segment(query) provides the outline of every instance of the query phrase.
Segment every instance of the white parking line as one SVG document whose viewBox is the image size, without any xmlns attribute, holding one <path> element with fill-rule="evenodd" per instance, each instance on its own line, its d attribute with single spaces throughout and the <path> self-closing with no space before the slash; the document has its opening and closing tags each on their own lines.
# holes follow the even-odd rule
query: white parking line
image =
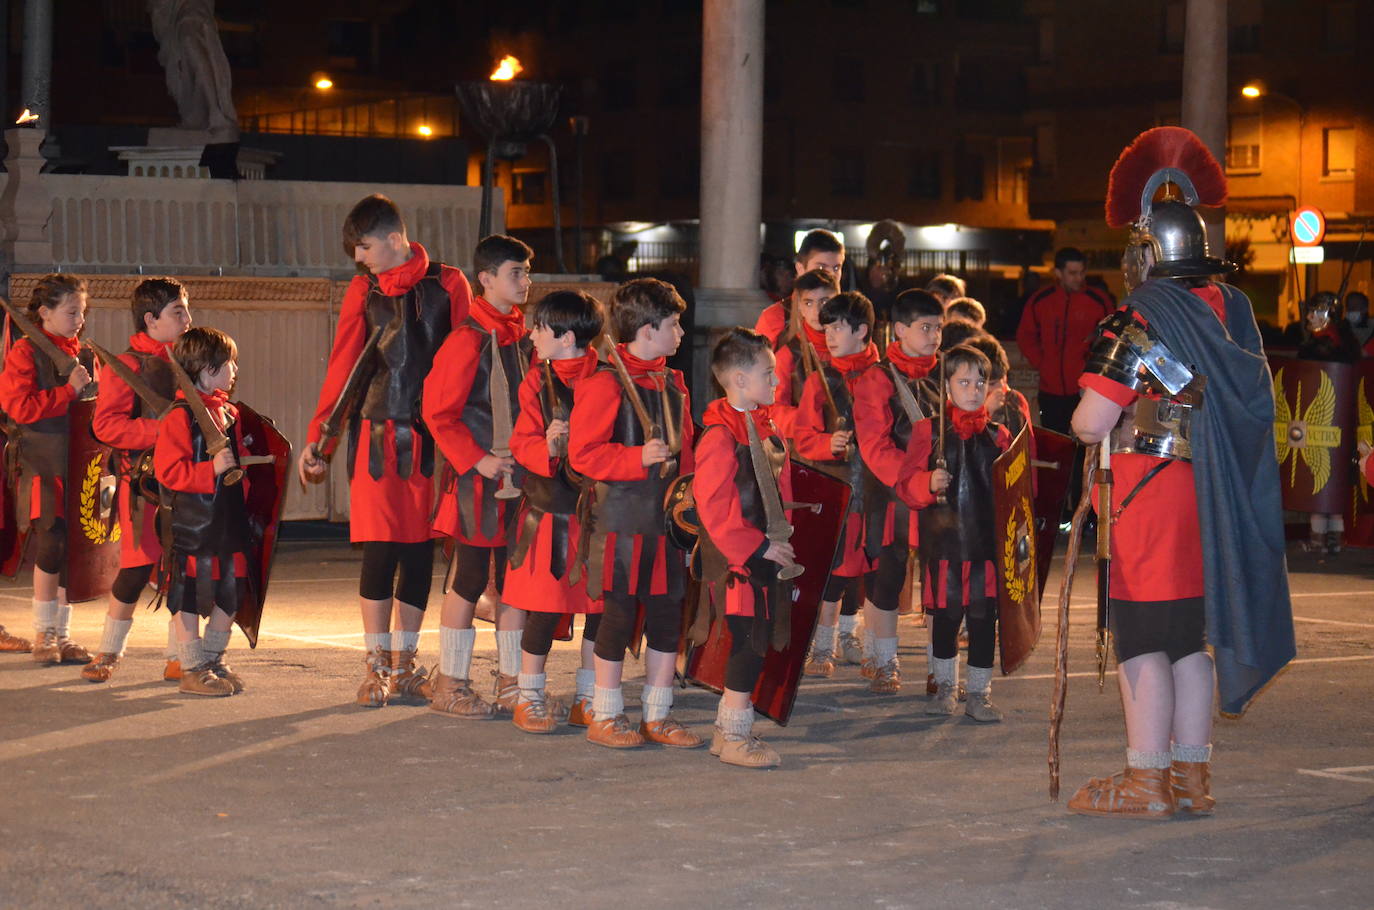
<svg viewBox="0 0 1374 910">
<path fill-rule="evenodd" d="M 1362 766 L 1341 767 L 1324 769 L 1297 769 L 1298 773 L 1318 777 L 1368 784 L 1374 784 L 1374 777 L 1364 776 L 1356 776 L 1361 773 L 1367 774 L 1374 770 L 1374 765 Z"/>
</svg>

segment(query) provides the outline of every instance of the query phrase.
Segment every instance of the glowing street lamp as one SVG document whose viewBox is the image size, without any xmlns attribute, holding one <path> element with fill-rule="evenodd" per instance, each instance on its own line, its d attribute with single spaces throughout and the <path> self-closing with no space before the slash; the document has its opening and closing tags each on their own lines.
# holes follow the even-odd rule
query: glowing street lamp
<svg viewBox="0 0 1374 910">
<path fill-rule="evenodd" d="M 499 62 L 497 67 L 489 77 L 490 81 L 509 81 L 523 71 L 523 67 L 518 59 L 511 55 L 506 55 Z"/>
<path fill-rule="evenodd" d="M 417 132 L 421 136 L 427 138 L 433 135 L 433 128 L 427 124 L 422 124 L 418 126 Z"/>
<path fill-rule="evenodd" d="M 320 73 L 315 76 L 313 84 L 316 89 L 322 91 L 327 91 L 333 88 L 334 83 L 326 74 Z"/>
</svg>

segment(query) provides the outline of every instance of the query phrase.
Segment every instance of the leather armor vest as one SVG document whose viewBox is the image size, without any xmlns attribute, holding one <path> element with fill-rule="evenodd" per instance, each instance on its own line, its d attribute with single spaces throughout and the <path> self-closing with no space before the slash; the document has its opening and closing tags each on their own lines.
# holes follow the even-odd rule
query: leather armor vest
<svg viewBox="0 0 1374 910">
<path fill-rule="evenodd" d="M 380 325 L 384 328 L 377 347 L 376 367 L 363 397 L 360 415 L 370 421 L 412 421 L 417 413 L 424 379 L 431 368 L 434 356 L 451 330 L 451 306 L 448 293 L 439 281 L 441 264 L 431 263 L 423 278 L 404 294 L 392 297 L 384 295 L 375 276 L 368 276 L 369 289 L 364 306 L 367 333 Z"/>
<path fill-rule="evenodd" d="M 177 388 L 174 375 L 168 361 L 156 355 L 129 350 L 125 352 L 134 357 L 137 362 L 137 372 L 151 390 L 170 401 L 175 397 Z M 130 419 L 140 419 L 144 418 L 157 419 L 160 415 L 146 413 L 146 406 L 141 397 L 135 394 L 133 407 L 130 414 Z"/>
<path fill-rule="evenodd" d="M 882 551 L 888 505 L 894 508 L 892 545 L 901 549 L 910 548 L 909 531 L 910 509 L 866 467 L 865 485 L 861 502 L 865 517 L 865 553 L 875 560 Z M 902 403 L 899 391 L 895 385 L 886 403 L 893 423 L 888 431 L 891 442 L 904 452 L 909 446 L 912 424 Z M 913 380 L 899 369 L 895 373 L 907 383 L 927 418 L 938 413 L 938 386 L 928 376 Z M 884 357 L 875 368 L 882 370 L 889 381 L 895 382 L 890 362 Z"/>
<path fill-rule="evenodd" d="M 853 407 L 854 401 L 845 376 L 830 364 L 822 367 L 822 378 L 827 384 L 839 413 L 835 416 L 829 415 L 828 398 L 823 398 L 822 411 L 825 418 L 825 432 L 830 435 L 839 429 L 839 419 L 843 420 L 844 428 L 852 432 L 854 428 Z M 864 494 L 868 472 L 856 445 L 854 445 L 852 454 L 846 462 L 837 466 L 842 472 L 841 477 L 850 487 L 852 491 L 848 509 L 850 513 L 862 512 L 864 508 Z"/>
<path fill-rule="evenodd" d="M 164 521 L 170 519 L 172 549 L 179 554 L 191 556 L 228 556 L 245 550 L 247 545 L 247 516 L 242 484 L 227 486 L 217 481 L 216 493 L 197 493 L 170 490 L 164 486 L 161 491 Z M 204 437 L 188 405 L 183 400 L 175 406 L 186 411 L 189 422 L 193 461 L 198 463 L 210 461 Z M 237 421 L 231 421 L 224 431 L 237 451 L 238 430 Z"/>
<path fill-rule="evenodd" d="M 658 466 L 651 466 L 646 480 L 597 482 L 596 532 L 658 536 L 664 535 L 663 511 L 666 493 L 674 478 L 662 478 Z M 668 432 L 669 425 L 677 429 L 676 438 L 680 439 L 684 397 L 678 388 L 670 371 L 654 375 L 666 386 L 664 390 L 644 388 L 636 382 L 634 387 L 652 421 Z M 633 408 L 623 391 L 609 442 L 625 446 L 641 446 L 645 444 L 644 434 Z M 612 369 L 607 365 L 603 365 L 602 370 Z"/>
<path fill-rule="evenodd" d="M 996 551 L 991 517 L 994 494 L 992 482 L 992 465 L 1001 452 L 995 440 L 999 424 L 989 422 L 983 431 L 962 440 L 950 425 L 946 423 L 944 453 L 945 468 L 952 476 L 945 505 L 936 504 L 919 511 L 920 543 L 923 561 L 928 564 L 944 560 L 951 563 L 978 562 L 995 559 Z M 933 450 L 928 463 L 930 470 L 936 466 L 939 453 Z M 938 427 L 933 427 L 933 449 L 938 445 Z"/>
<path fill-rule="evenodd" d="M 581 488 L 574 484 L 563 469 L 565 465 L 560 461 L 552 478 L 530 472 L 526 474 L 522 487 L 528 506 L 541 512 L 559 515 L 570 515 L 575 512 Z M 573 404 L 573 390 L 559 379 L 556 373 L 549 371 L 539 382 L 538 397 L 545 427 L 555 418 L 548 404 L 547 377 L 552 376 L 552 393 L 561 404 L 565 415 L 570 414 Z"/>
</svg>

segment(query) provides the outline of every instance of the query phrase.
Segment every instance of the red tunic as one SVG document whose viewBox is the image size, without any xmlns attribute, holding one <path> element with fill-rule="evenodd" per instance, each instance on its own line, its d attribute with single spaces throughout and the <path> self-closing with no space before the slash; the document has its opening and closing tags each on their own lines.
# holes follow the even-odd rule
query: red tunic
<svg viewBox="0 0 1374 910">
<path fill-rule="evenodd" d="M 134 525 L 131 506 L 135 492 L 128 481 L 132 470 L 131 457 L 154 447 L 159 433 L 159 421 L 156 416 L 132 417 L 138 403 L 136 393 L 113 369 L 103 372 L 92 422 L 93 432 L 98 439 L 119 450 L 121 481 L 118 488 L 117 513 L 120 530 L 120 568 L 130 568 L 156 564 L 162 551 L 155 521 L 150 520 L 155 506 L 143 502 L 144 515 L 139 528 Z M 155 341 L 144 332 L 139 332 L 128 339 L 131 351 L 168 360 L 170 356 L 170 345 Z M 141 368 L 140 360 L 131 353 L 118 355 L 121 362 L 137 374 Z"/>
<path fill-rule="evenodd" d="M 1175 460 L 1152 479 L 1112 523 L 1111 597 L 1129 601 L 1165 601 L 1202 597 L 1204 593 L 1202 548 L 1193 468 L 1190 462 Z M 1113 489 L 1112 494 L 1113 515 L 1144 476 L 1164 459 L 1137 453 L 1120 453 L 1112 456 Z M 1078 380 L 1081 387 L 1094 390 L 1125 409 L 1135 402 L 1140 394 L 1100 375 L 1086 373 Z M 1224 324 L 1224 301 L 1218 288 L 1212 285 L 1194 289 Z"/>
<path fill-rule="evenodd" d="M 624 395 L 614 371 L 601 370 L 579 383 L 570 420 L 569 459 L 574 470 L 592 480 L 613 481 L 647 480 L 649 470 L 659 471 L 658 465 L 646 469 L 642 462 L 642 446 L 628 446 L 612 442 L 613 429 Z M 693 471 L 693 427 L 689 397 L 681 371 L 670 370 L 671 380 L 682 396 L 683 410 L 681 417 L 681 450 L 677 457 L 680 475 Z M 658 389 L 655 375 L 666 370 L 666 357 L 647 361 L 634 357 L 622 343 L 617 348 L 633 381 L 645 389 Z M 668 591 L 666 566 L 667 537 L 659 534 L 652 543 L 656 548 L 652 564 L 651 595 L 666 595 Z M 606 541 L 603 568 L 604 590 L 609 590 L 614 574 L 615 533 L 610 533 Z M 636 535 L 629 585 L 630 590 L 638 589 L 643 537 Z"/>
<path fill-rule="evenodd" d="M 555 578 L 549 569 L 553 536 L 553 516 L 546 513 L 541 518 L 532 543 L 521 566 L 507 568 L 502 601 L 523 610 L 559 613 L 601 613 L 603 602 L 589 599 L 585 583 L 571 584 L 569 578 L 570 572 L 565 572 L 562 578 Z M 532 368 L 519 388 L 520 413 L 515 422 L 511 445 L 512 457 L 529 471 L 547 477 L 553 477 L 559 463 L 549 455 L 543 411 L 539 398 L 543 378 L 542 370 Z M 584 357 L 550 362 L 560 381 L 575 390 L 580 382 L 597 371 L 598 361 L 595 350 L 588 349 Z M 567 567 L 573 566 L 578 559 L 577 544 L 580 537 L 580 524 L 574 514 L 569 520 Z"/>
<path fill-rule="evenodd" d="M 897 493 L 913 511 L 929 507 L 936 502 L 936 496 L 929 487 L 932 474 L 931 459 L 935 446 L 934 433 L 938 416 L 919 421 L 914 427 L 896 487 Z M 922 605 L 927 611 L 946 608 L 950 605 L 949 594 L 954 593 L 962 599 L 960 606 L 967 607 L 977 598 L 997 598 L 996 571 L 992 559 L 985 559 L 981 568 L 982 590 L 974 591 L 969 581 L 975 576 L 973 563 L 965 561 L 958 575 L 962 580 L 957 592 L 942 590 L 941 580 L 949 577 L 947 560 L 939 560 L 939 565 L 932 565 L 930 559 L 922 559 Z M 947 401 L 945 407 L 954 431 L 965 440 L 989 427 L 986 409 L 971 412 L 958 409 Z M 1012 439 L 1006 427 L 994 424 L 996 428 L 995 443 L 1003 452 L 1010 446 Z M 992 522 L 993 502 L 974 503 L 974 508 Z"/>
<path fill-rule="evenodd" d="M 779 338 L 785 330 L 789 317 L 784 301 L 777 301 L 764 308 L 757 320 L 754 330 L 768 338 L 771 344 L 775 346 Z"/>
<path fill-rule="evenodd" d="M 522 314 L 517 308 L 503 315 L 481 297 L 476 297 L 468 314 L 481 327 L 482 332 L 467 324 L 456 325 L 436 355 L 433 366 L 424 384 L 422 411 L 425 422 L 448 463 L 458 475 L 474 473 L 473 492 L 479 516 L 485 485 L 501 483 L 500 478 L 489 480 L 475 471 L 476 463 L 490 453 L 477 443 L 462 418 L 472 387 L 486 333 L 496 331 L 500 346 L 515 345 L 526 335 Z M 498 531 L 489 538 L 476 529 L 466 535 L 460 527 L 458 494 L 455 488 L 443 491 L 432 529 L 436 532 L 473 546 L 496 547 L 506 545 L 507 510 L 516 500 L 497 500 Z M 515 384 L 521 380 L 519 376 L 507 376 L 508 382 Z"/>
<path fill-rule="evenodd" d="M 389 420 L 387 427 L 383 476 L 375 481 L 368 472 L 368 446 L 359 444 L 350 483 L 350 535 L 353 542 L 376 541 L 414 543 L 429 540 L 434 481 L 415 469 L 405 479 L 397 476 L 393 429 Z M 316 444 L 320 438 L 320 423 L 326 419 L 342 391 L 349 374 L 366 341 L 368 332 L 364 307 L 368 292 L 368 279 L 357 275 L 348 286 L 342 305 L 325 378 L 316 410 L 308 428 L 307 441 Z M 394 297 L 405 293 L 424 277 L 430 259 L 421 244 L 411 243 L 412 257 L 402 264 L 376 276 L 382 293 Z M 452 326 L 466 320 L 472 296 L 466 279 L 459 270 L 444 265 L 439 280 L 450 296 Z M 371 422 L 360 418 L 360 439 L 368 440 Z"/>
<path fill-rule="evenodd" d="M 896 391 L 885 364 L 875 364 L 863 372 L 853 386 L 855 435 L 857 446 L 867 468 L 883 488 L 896 489 L 905 453 L 891 436 L 895 418 L 889 403 Z M 904 375 L 914 379 L 924 378 L 934 370 L 938 362 L 936 355 L 925 357 L 908 357 L 903 351 L 899 342 L 893 341 L 887 349 L 888 360 Z M 882 546 L 889 546 L 894 540 L 895 502 L 889 500 L 883 522 Z M 913 549 L 919 541 L 917 513 L 913 510 L 908 513 L 908 541 Z"/>
<path fill-rule="evenodd" d="M 797 369 L 797 354 L 790 343 L 776 350 L 776 371 L 779 381 L 774 400 L 786 404 L 800 404 L 801 390 L 794 388 Z M 831 358 L 823 331 L 814 329 L 802 320 L 802 330 L 811 343 L 822 365 L 829 365 Z"/>
<path fill-rule="evenodd" d="M 812 461 L 844 464 L 843 459 L 834 457 L 830 445 L 832 434 L 826 432 L 825 410 L 827 406 L 823 373 L 815 372 L 807 377 L 794 418 L 793 436 L 798 454 Z M 865 574 L 871 567 L 864 545 L 865 518 L 858 502 L 846 515 L 844 539 L 840 547 L 840 563 L 831 571 L 834 576 L 854 578 Z M 877 347 L 870 342 L 862 351 L 850 356 L 831 360 L 829 364 L 840 371 L 851 396 L 859 379 L 878 359 Z M 852 459 L 861 459 L 856 445 Z"/>
<path fill-rule="evenodd" d="M 194 456 L 191 428 L 194 417 L 188 409 L 179 407 L 171 410 L 158 424 L 158 434 L 154 450 L 154 468 L 159 484 L 173 491 L 213 495 L 218 489 L 213 460 L 197 461 Z M 237 419 L 237 409 L 228 402 L 228 392 L 219 392 L 200 395 L 221 433 L 229 422 L 228 418 Z M 234 570 L 236 577 L 246 577 L 247 563 L 242 553 L 234 553 Z M 188 578 L 196 578 L 195 557 L 187 557 L 185 573 Z M 231 436 L 237 458 L 242 458 L 244 454 L 235 436 Z M 241 482 L 245 500 L 250 490 L 246 472 Z M 213 563 L 215 579 L 220 577 L 219 560 L 215 557 Z M 184 394 L 178 391 L 176 400 L 185 400 Z"/>
<path fill-rule="evenodd" d="M 744 516 L 736 476 L 739 469 L 738 445 L 749 445 L 744 415 L 722 397 L 708 405 L 703 417 L 704 431 L 696 447 L 695 472 L 692 483 L 698 516 L 711 541 L 723 554 L 733 575 L 748 577 L 747 560 L 761 556 L 769 545 L 763 530 Z M 724 595 L 726 615 L 755 616 L 756 591 L 753 584 L 728 584 L 711 579 L 708 583 L 712 599 L 718 602 Z M 762 406 L 749 412 L 762 439 L 782 435 L 772 418 L 772 407 Z M 785 463 L 779 482 L 781 497 L 785 503 L 792 498 L 790 475 Z M 725 431 L 705 432 L 716 425 Z"/>
<path fill-rule="evenodd" d="M 53 388 L 40 388 L 35 360 L 36 350 L 28 338 L 19 338 L 11 347 L 5 357 L 3 369 L 0 373 L 0 409 L 19 425 L 29 424 L 49 418 L 65 415 L 77 395 L 71 384 L 63 383 Z M 63 476 L 66 466 L 53 466 L 56 473 L 56 515 L 61 518 L 64 514 Z M 70 339 L 44 332 L 65 353 L 76 356 L 80 349 L 80 341 L 76 338 Z M 40 478 L 36 476 L 32 478 L 30 520 L 40 518 Z"/>
</svg>

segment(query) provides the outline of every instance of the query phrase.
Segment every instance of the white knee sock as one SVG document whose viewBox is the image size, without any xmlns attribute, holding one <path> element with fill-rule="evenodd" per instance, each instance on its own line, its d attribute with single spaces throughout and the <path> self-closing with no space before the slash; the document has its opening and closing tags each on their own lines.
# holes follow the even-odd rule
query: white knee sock
<svg viewBox="0 0 1374 910">
<path fill-rule="evenodd" d="M 932 667 L 936 682 L 943 685 L 957 685 L 958 679 L 958 657 L 944 659 L 940 658 L 932 658 Z"/>
<path fill-rule="evenodd" d="M 641 695 L 642 717 L 645 722 L 653 722 L 663 720 L 670 712 L 673 699 L 673 691 L 670 685 L 666 687 L 644 685 Z"/>
<path fill-rule="evenodd" d="M 59 604 L 57 608 L 56 625 L 57 633 L 59 638 L 68 638 L 70 631 L 70 621 L 72 613 L 72 606 L 69 604 Z"/>
<path fill-rule="evenodd" d="M 475 641 L 475 629 L 457 629 L 440 626 L 440 672 L 446 676 L 457 679 L 470 679 L 470 668 Z"/>
<path fill-rule="evenodd" d="M 754 720 L 754 712 L 752 708 L 737 709 L 726 707 L 723 698 L 718 707 L 716 725 L 725 736 L 741 739 L 746 738 L 751 734 Z"/>
<path fill-rule="evenodd" d="M 624 704 L 623 691 L 620 687 L 612 688 L 605 688 L 595 685 L 593 700 L 593 715 L 595 720 L 599 721 L 608 720 L 624 713 Z"/>
<path fill-rule="evenodd" d="M 575 693 L 575 698 L 591 698 L 594 696 L 595 684 L 595 670 L 579 668 L 576 672 Z"/>
<path fill-rule="evenodd" d="M 205 660 L 203 653 L 200 638 L 185 642 L 178 642 L 178 652 L 183 671 L 188 672 L 200 666 Z"/>
<path fill-rule="evenodd" d="M 390 651 L 392 646 L 392 635 L 389 631 L 382 633 L 364 633 L 365 648 L 370 655 L 379 649 L 386 651 Z"/>
<path fill-rule="evenodd" d="M 231 635 L 231 629 L 218 630 L 211 628 L 206 628 L 202 638 L 204 649 L 212 660 L 226 651 Z"/>
<path fill-rule="evenodd" d="M 837 626 L 817 625 L 813 639 L 814 651 L 818 653 L 829 653 L 834 651 L 837 633 Z"/>
<path fill-rule="evenodd" d="M 532 674 L 518 673 L 519 700 L 525 702 L 540 701 L 544 700 L 544 692 L 546 685 L 546 673 Z"/>
<path fill-rule="evenodd" d="M 966 689 L 969 695 L 990 695 L 992 668 L 984 668 L 976 667 L 969 665 L 967 669 L 967 678 Z"/>
<path fill-rule="evenodd" d="M 98 653 L 111 654 L 118 656 L 123 654 L 132 624 L 132 619 L 126 620 L 119 620 L 106 615 L 103 631 Z"/>
<path fill-rule="evenodd" d="M 1212 748 L 1211 744 L 1203 745 L 1186 745 L 1174 743 L 1171 750 L 1171 757 L 1173 761 L 1181 762 L 1200 763 L 1210 762 Z"/>
<path fill-rule="evenodd" d="M 1172 762 L 1171 752 L 1167 751 L 1154 752 L 1150 751 L 1139 751 L 1127 748 L 1127 767 L 1140 770 L 1147 769 L 1166 769 L 1170 767 Z"/>
<path fill-rule="evenodd" d="M 499 630 L 495 632 L 498 654 L 498 663 L 499 671 L 502 675 L 511 676 L 518 675 L 520 671 L 522 630 Z"/>
<path fill-rule="evenodd" d="M 858 618 L 857 614 L 848 616 L 842 614 L 838 616 L 838 631 L 841 633 L 848 633 L 853 634 L 858 624 Z"/>
<path fill-rule="evenodd" d="M 418 650 L 418 646 L 420 634 L 418 630 L 398 630 L 392 631 L 392 648 L 387 650 L 405 651 L 409 651 L 413 652 Z"/>
<path fill-rule="evenodd" d="M 179 622 L 174 615 L 168 620 L 168 632 L 166 652 L 166 658 L 168 661 L 175 660 L 179 660 L 179 654 L 178 641 L 176 635 L 176 628 Z"/>
<path fill-rule="evenodd" d="M 898 644 L 898 637 L 884 638 L 879 638 L 869 635 L 865 637 L 873 642 L 873 654 L 875 661 L 879 666 L 883 666 L 896 659 Z"/>
<path fill-rule="evenodd" d="M 40 635 L 50 628 L 56 628 L 58 621 L 58 604 L 57 600 L 47 601 L 41 601 L 34 599 L 33 604 L 33 621 L 36 632 Z"/>
</svg>

